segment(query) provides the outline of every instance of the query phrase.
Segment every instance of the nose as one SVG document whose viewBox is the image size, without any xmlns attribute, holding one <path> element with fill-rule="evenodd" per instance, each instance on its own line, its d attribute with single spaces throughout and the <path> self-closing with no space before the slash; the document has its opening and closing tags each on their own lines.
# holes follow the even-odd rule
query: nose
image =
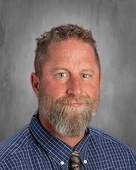
<svg viewBox="0 0 136 170">
<path fill-rule="evenodd" d="M 67 83 L 67 92 L 66 93 L 70 95 L 75 95 L 73 96 L 78 97 L 82 95 L 83 93 L 82 84 L 79 78 L 75 77 L 71 77 L 71 79 L 70 77 Z"/>
</svg>

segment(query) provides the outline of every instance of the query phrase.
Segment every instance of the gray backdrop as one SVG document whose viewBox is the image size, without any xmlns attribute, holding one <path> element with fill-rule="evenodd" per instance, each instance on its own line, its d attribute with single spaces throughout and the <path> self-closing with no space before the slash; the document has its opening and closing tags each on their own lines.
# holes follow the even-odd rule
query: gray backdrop
<svg viewBox="0 0 136 170">
<path fill-rule="evenodd" d="M 136 117 L 136 78 L 135 74 L 136 70 L 136 0 L 53 0 L 0 0 L 0 139 L 1 141 L 14 133 L 28 123 L 37 107 L 37 100 L 31 88 L 29 79 L 30 75 L 33 70 L 34 50 L 36 45 L 35 38 L 45 31 L 56 25 L 68 23 L 76 23 L 89 29 L 91 28 L 94 36 L 97 41 L 97 44 L 102 66 L 103 80 L 101 88 L 101 102 L 99 110 L 93 121 L 92 125 L 102 129 L 127 144 L 135 150 L 136 150 L 136 125 L 135 121 Z"/>
</svg>

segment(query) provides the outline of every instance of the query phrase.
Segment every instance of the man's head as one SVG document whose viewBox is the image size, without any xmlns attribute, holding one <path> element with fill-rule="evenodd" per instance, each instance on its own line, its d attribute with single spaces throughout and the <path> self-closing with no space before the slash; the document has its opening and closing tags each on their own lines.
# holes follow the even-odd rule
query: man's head
<svg viewBox="0 0 136 170">
<path fill-rule="evenodd" d="M 31 80 L 32 86 L 38 98 L 39 106 L 39 113 L 40 119 L 45 128 L 52 129 L 63 136 L 68 136 L 73 137 L 80 136 L 84 132 L 86 128 L 90 123 L 93 116 L 97 110 L 99 101 L 99 97 L 100 83 L 101 79 L 99 57 L 96 48 L 95 41 L 92 36 L 91 32 L 80 27 L 76 25 L 64 25 L 59 27 L 54 28 L 50 31 L 42 35 L 42 37 L 38 39 L 35 61 L 35 73 L 32 73 Z"/>
</svg>

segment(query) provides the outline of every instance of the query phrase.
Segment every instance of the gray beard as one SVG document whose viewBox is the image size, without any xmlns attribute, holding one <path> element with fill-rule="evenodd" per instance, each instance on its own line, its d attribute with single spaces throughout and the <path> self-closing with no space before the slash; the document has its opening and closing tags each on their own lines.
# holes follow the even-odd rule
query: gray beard
<svg viewBox="0 0 136 170">
<path fill-rule="evenodd" d="M 54 103 L 55 102 L 51 101 L 50 97 L 45 97 L 45 95 L 41 94 L 39 100 L 39 113 L 42 114 L 45 119 L 49 122 L 50 122 L 54 130 L 58 133 L 63 136 L 72 137 L 77 137 L 82 135 L 82 134 L 90 124 L 93 116 L 94 116 L 97 110 L 99 101 L 99 97 L 97 97 L 95 101 L 91 102 L 93 101 L 88 97 L 81 97 L 81 99 L 77 101 L 79 101 L 79 104 L 81 100 L 84 104 L 83 107 L 70 107 L 69 105 L 65 106 L 63 105 L 67 103 L 68 104 L 72 102 L 72 100 L 76 97 L 71 96 L 66 98 L 63 97 L 59 99 Z"/>
</svg>

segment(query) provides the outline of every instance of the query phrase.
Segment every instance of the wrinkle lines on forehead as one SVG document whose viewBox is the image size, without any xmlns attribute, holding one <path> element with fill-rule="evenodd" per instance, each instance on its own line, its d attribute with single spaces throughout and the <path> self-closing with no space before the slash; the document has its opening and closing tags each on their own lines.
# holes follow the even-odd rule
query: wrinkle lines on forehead
<svg viewBox="0 0 136 170">
<path fill-rule="evenodd" d="M 46 56 L 48 56 L 49 59 L 53 54 L 55 57 L 54 53 L 55 49 L 57 51 L 62 51 L 64 55 L 65 53 L 65 51 L 69 51 L 69 53 L 74 53 L 72 52 L 77 53 L 79 54 L 82 53 L 80 54 L 84 53 L 85 55 L 88 48 L 90 52 L 90 55 L 94 54 L 92 55 L 95 56 L 94 50 L 92 46 L 86 42 L 83 41 L 75 38 L 69 38 L 71 39 L 67 39 L 60 42 L 53 42 L 50 44 L 49 45 L 47 49 Z M 81 50 L 84 48 L 86 50 Z M 65 55 L 64 56 L 65 58 Z"/>
</svg>

